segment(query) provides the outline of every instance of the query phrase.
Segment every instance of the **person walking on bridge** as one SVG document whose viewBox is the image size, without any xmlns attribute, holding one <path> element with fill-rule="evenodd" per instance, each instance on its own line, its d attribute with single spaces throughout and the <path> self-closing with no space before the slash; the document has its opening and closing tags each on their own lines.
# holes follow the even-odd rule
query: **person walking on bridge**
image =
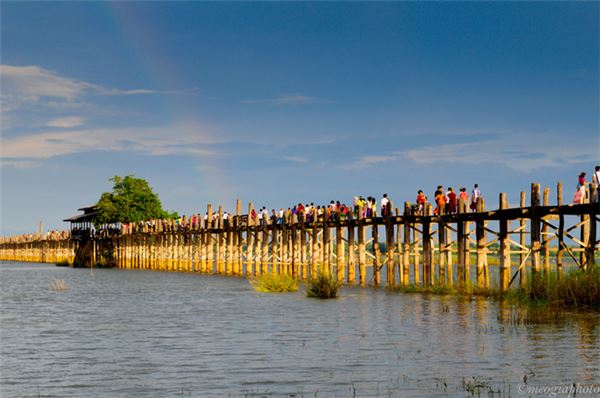
<svg viewBox="0 0 600 398">
<path fill-rule="evenodd" d="M 600 165 L 596 165 L 592 180 L 593 184 L 596 186 L 595 201 L 593 202 L 600 203 Z"/>
<path fill-rule="evenodd" d="M 581 172 L 578 177 L 578 181 L 575 196 L 574 194 L 573 202 L 576 204 L 581 204 L 585 203 L 586 195 L 586 183 L 585 178 L 586 174 L 585 172 Z"/>
<path fill-rule="evenodd" d="M 478 186 L 478 184 L 474 184 L 474 187 L 472 191 L 471 199 L 471 203 L 470 207 L 473 212 L 477 212 L 477 202 L 478 200 L 481 196 L 481 192 Z"/>
<path fill-rule="evenodd" d="M 385 193 L 382 198 L 381 201 L 381 209 L 382 215 L 384 218 L 388 216 L 390 213 L 390 201 L 388 198 L 388 197 L 387 193 Z"/>
</svg>

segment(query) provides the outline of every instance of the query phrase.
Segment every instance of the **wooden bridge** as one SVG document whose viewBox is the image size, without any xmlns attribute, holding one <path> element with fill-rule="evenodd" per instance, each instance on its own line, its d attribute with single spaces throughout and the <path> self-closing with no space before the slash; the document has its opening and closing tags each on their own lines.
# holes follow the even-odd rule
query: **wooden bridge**
<svg viewBox="0 0 600 398">
<path fill-rule="evenodd" d="M 556 193 L 556 204 L 550 205 L 550 189 L 533 183 L 528 205 L 525 192 L 521 192 L 519 208 L 508 208 L 506 194 L 499 194 L 499 209 L 486 210 L 483 198 L 479 198 L 476 211 L 469 212 L 466 202 L 459 200 L 457 214 L 432 215 L 431 207 L 426 205 L 422 215 L 414 214 L 410 202 L 386 217 L 363 218 L 361 208 L 356 218 L 349 212 L 347 219 L 326 209 L 323 215 L 308 222 L 294 215 L 279 223 L 266 219 L 261 223 L 242 214 L 241 201 L 237 201 L 235 214 L 224 220 L 222 207 L 207 206 L 206 217 L 197 216 L 200 222 L 183 227 L 170 220 L 138 223 L 116 235 L 95 235 L 87 243 L 79 241 L 73 246 L 75 252 L 87 244 L 90 265 L 111 260 L 118 268 L 126 268 L 244 276 L 253 276 L 265 273 L 287 273 L 306 280 L 325 270 L 334 274 L 339 280 L 349 284 L 447 286 L 507 289 L 511 286 L 525 285 L 528 268 L 533 273 L 555 270 L 561 274 L 567 264 L 584 269 L 595 266 L 598 251 L 597 228 L 600 205 L 597 201 L 598 187 L 589 185 L 586 204 L 563 204 L 562 186 L 559 182 Z M 36 261 L 31 251 L 43 252 L 44 240 L 24 242 L 3 238 L 0 242 L 0 260 Z M 247 213 L 252 214 L 253 206 L 250 202 Z M 497 265 L 497 272 L 490 271 Z"/>
</svg>

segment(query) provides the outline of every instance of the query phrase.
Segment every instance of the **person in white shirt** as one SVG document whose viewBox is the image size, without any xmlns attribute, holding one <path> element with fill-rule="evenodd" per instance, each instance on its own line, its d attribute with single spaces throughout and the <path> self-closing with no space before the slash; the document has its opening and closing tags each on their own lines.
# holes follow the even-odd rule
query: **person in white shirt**
<svg viewBox="0 0 600 398">
<path fill-rule="evenodd" d="M 267 211 L 266 207 L 263 207 L 261 213 L 261 226 L 267 225 L 269 217 L 268 210 Z"/>
<path fill-rule="evenodd" d="M 381 202 L 382 216 L 385 217 L 389 214 L 390 201 L 388 198 L 387 192 L 386 194 L 384 194 L 381 200 Z"/>
<path fill-rule="evenodd" d="M 481 195 L 480 188 L 479 190 L 478 184 L 474 184 L 474 187 L 472 191 L 471 200 L 471 208 L 475 213 L 477 210 L 477 199 L 482 196 Z"/>
<path fill-rule="evenodd" d="M 592 181 L 596 186 L 597 189 L 596 192 L 595 202 L 600 202 L 600 165 L 596 165 L 598 166 L 595 166 L 595 170 L 592 177 Z"/>
</svg>

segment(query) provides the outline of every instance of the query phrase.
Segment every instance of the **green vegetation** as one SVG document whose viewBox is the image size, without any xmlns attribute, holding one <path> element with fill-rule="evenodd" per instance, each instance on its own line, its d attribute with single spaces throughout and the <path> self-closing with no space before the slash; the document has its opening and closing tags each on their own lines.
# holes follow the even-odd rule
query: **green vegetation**
<svg viewBox="0 0 600 398">
<path fill-rule="evenodd" d="M 256 278 L 250 281 L 255 290 L 261 292 L 270 293 L 293 292 L 298 290 L 298 282 L 292 275 L 284 274 L 277 274 L 265 273 L 267 274 L 262 274 Z"/>
<path fill-rule="evenodd" d="M 325 299 L 334 298 L 337 296 L 337 292 L 340 286 L 340 282 L 329 272 L 319 272 L 316 278 L 312 279 L 307 290 L 308 297 L 311 297 Z"/>
<path fill-rule="evenodd" d="M 498 300 L 533 307 L 564 308 L 589 308 L 600 310 L 600 266 L 587 270 L 573 270 L 560 276 L 556 272 L 542 273 L 534 275 L 528 274 L 527 285 L 523 289 L 513 288 L 506 292 L 501 292 L 497 289 L 481 288 L 470 286 L 461 289 L 442 286 L 423 287 L 414 285 L 392 287 L 388 289 L 395 292 L 446 295 L 454 295 L 460 297 L 471 297 L 475 296 L 492 298 Z"/>
<path fill-rule="evenodd" d="M 144 221 L 150 219 L 161 219 L 175 217 L 177 213 L 169 213 L 163 210 L 161 202 L 158 196 L 144 179 L 136 178 L 131 175 L 123 177 L 115 176 L 110 179 L 114 184 L 112 192 L 104 192 L 101 196 L 97 204 L 99 212 L 95 220 L 96 227 L 102 224 L 118 222 L 124 223 Z"/>
<path fill-rule="evenodd" d="M 553 272 L 547 273 L 541 273 L 534 276 L 530 276 L 524 289 L 516 289 L 510 291 L 503 297 L 509 301 L 537 306 L 543 306 L 559 308 L 578 308 L 585 307 L 594 308 L 600 310 L 600 265 L 588 270 L 574 270 L 564 274 L 559 278 L 557 273 Z"/>
<path fill-rule="evenodd" d="M 445 286 L 420 286 L 411 284 L 406 286 L 398 286 L 390 287 L 389 290 L 394 292 L 409 293 L 431 294 L 436 295 L 453 295 L 461 297 L 470 297 L 477 296 L 481 297 L 502 298 L 502 293 L 497 290 L 486 288 L 479 288 L 475 286 L 470 286 L 467 288 L 461 288 L 461 289 Z"/>
</svg>

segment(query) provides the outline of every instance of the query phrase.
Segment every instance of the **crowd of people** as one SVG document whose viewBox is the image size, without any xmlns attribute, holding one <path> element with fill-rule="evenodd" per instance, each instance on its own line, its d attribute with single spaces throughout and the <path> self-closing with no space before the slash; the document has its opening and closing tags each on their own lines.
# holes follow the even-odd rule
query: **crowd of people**
<svg viewBox="0 0 600 398">
<path fill-rule="evenodd" d="M 70 238 L 70 231 L 49 230 L 41 235 L 39 234 L 31 234 L 33 233 L 17 235 L 12 236 L 0 237 L 0 243 L 24 243 L 42 241 L 42 240 L 49 241 L 56 241 L 65 240 Z"/>
<path fill-rule="evenodd" d="M 447 191 L 444 191 L 443 186 L 439 185 L 433 195 L 435 207 L 434 212 L 435 215 L 451 214 L 456 214 L 458 211 L 458 207 L 459 199 L 469 204 L 469 197 L 470 201 L 469 207 L 473 212 L 477 211 L 477 203 L 479 198 L 482 197 L 481 191 L 478 184 L 474 184 L 470 197 L 465 187 L 460 187 L 458 194 L 452 187 L 448 187 Z M 414 215 L 424 215 L 424 211 L 426 204 L 430 203 L 428 198 L 421 189 L 417 193 L 416 202 L 412 209 Z"/>
<path fill-rule="evenodd" d="M 386 193 L 379 201 L 381 212 L 378 212 L 378 201 L 372 196 L 365 197 L 360 195 L 355 196 L 350 206 L 338 200 L 332 200 L 326 205 L 316 205 L 312 203 L 299 203 L 287 208 L 273 209 L 269 212 L 266 206 L 262 206 L 258 210 L 252 209 L 249 215 L 243 217 L 247 219 L 249 225 L 263 226 L 273 224 L 279 225 L 291 223 L 295 220 L 302 222 L 345 220 L 351 218 L 369 218 L 381 216 L 386 217 L 392 214 L 393 204 Z M 188 217 L 183 215 L 173 219 L 154 219 L 133 223 L 122 223 L 112 224 L 97 232 L 103 233 L 107 235 L 130 234 L 140 232 L 167 232 L 197 230 L 201 228 L 218 226 L 219 213 L 213 213 L 210 220 L 207 211 L 204 215 L 194 214 Z M 462 201 L 469 204 L 470 211 L 476 212 L 478 200 L 482 195 L 479 185 L 475 183 L 469 196 L 465 187 L 460 187 L 457 193 L 451 186 L 445 189 L 440 184 L 432 195 L 435 215 L 454 214 L 458 213 L 458 204 Z M 61 240 L 70 238 L 70 231 L 49 231 L 41 237 L 36 234 L 26 234 L 5 238 L 1 241 L 26 242 L 41 240 Z M 579 175 L 573 202 L 577 204 L 586 203 L 589 199 L 593 202 L 600 203 L 600 192 L 596 191 L 595 198 L 587 198 L 587 187 L 590 183 L 586 181 L 586 173 L 582 171 Z M 423 190 L 418 190 L 415 204 L 412 207 L 412 214 L 417 215 L 424 215 L 425 205 L 431 202 Z M 593 173 L 591 183 L 600 186 L 600 166 L 596 166 Z M 227 228 L 233 216 L 225 210 L 222 214 L 222 226 Z"/>
<path fill-rule="evenodd" d="M 351 218 L 369 218 L 381 216 L 386 217 L 392 214 L 393 205 L 387 194 L 383 194 L 379 202 L 381 212 L 378 211 L 378 202 L 375 197 L 358 195 L 353 198 L 352 206 L 337 200 L 331 200 L 327 205 L 316 205 L 312 203 L 299 203 L 289 207 L 269 210 L 266 206 L 251 210 L 247 216 L 248 224 L 257 226 L 289 224 L 295 220 L 302 222 L 345 220 Z M 121 233 L 128 234 L 139 232 L 153 232 L 162 231 L 166 232 L 196 230 L 207 226 L 218 227 L 219 213 L 214 212 L 209 220 L 208 211 L 204 215 L 194 214 L 188 217 L 183 215 L 171 220 L 152 220 L 136 223 L 121 224 Z M 440 184 L 434 192 L 432 206 L 435 206 L 433 211 L 434 215 L 456 214 L 458 210 L 458 205 L 461 200 L 468 204 L 469 209 L 473 212 L 477 212 L 477 203 L 482 194 L 478 184 L 474 184 L 469 195 L 465 187 L 460 187 L 457 193 L 453 187 L 445 188 Z M 416 202 L 412 207 L 412 214 L 417 215 L 423 215 L 426 204 L 431 203 L 422 189 L 417 192 Z M 583 171 L 578 177 L 577 192 L 574 199 L 574 203 L 582 203 L 585 198 L 586 175 Z M 226 211 L 222 211 L 222 226 L 227 228 L 234 216 Z M 600 166 L 596 166 L 593 177 L 593 183 L 600 185 Z"/>
</svg>

